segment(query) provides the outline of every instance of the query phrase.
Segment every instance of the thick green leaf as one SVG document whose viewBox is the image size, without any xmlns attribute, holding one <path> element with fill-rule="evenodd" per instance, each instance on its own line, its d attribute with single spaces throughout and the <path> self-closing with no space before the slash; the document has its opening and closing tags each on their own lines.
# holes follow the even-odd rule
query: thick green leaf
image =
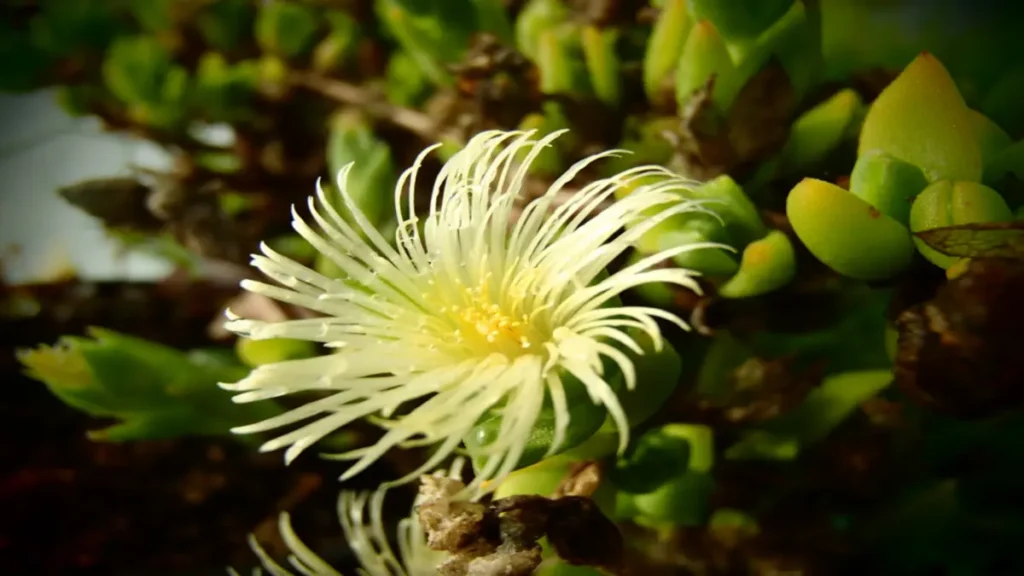
<svg viewBox="0 0 1024 576">
<path fill-rule="evenodd" d="M 658 428 L 649 431 L 642 435 L 626 457 L 618 459 L 610 474 L 613 481 L 623 490 L 632 494 L 644 494 L 652 492 L 673 479 L 686 473 L 690 466 L 691 444 L 688 440 L 670 432 L 663 428 Z"/>
<path fill-rule="evenodd" d="M 130 11 L 142 28 L 148 32 L 158 32 L 172 28 L 175 24 L 174 13 L 174 5 L 178 0 L 130 0 L 127 5 Z"/>
<path fill-rule="evenodd" d="M 1013 220 L 1013 213 L 1001 195 L 996 191 L 986 186 L 973 182 L 962 182 L 940 181 L 932 184 L 917 196 L 911 208 L 909 224 L 911 231 L 916 233 L 933 229 L 968 224 L 1009 222 Z M 915 237 L 914 242 L 921 254 L 931 262 L 945 269 L 954 264 L 958 258 L 939 253 L 930 247 L 920 238 Z"/>
<path fill-rule="evenodd" d="M 237 404 L 231 401 L 231 394 L 219 388 L 218 382 L 234 382 L 245 376 L 247 369 L 232 358 L 212 352 L 198 351 L 187 353 L 144 340 L 101 329 L 91 329 L 91 338 L 67 337 L 56 346 L 20 351 L 19 358 L 30 376 L 42 382 L 66 404 L 93 416 L 115 418 L 121 423 L 89 433 L 94 440 L 119 441 L 165 438 L 187 435 L 227 435 L 232 427 L 264 419 L 279 413 L 280 409 L 272 402 Z"/>
<path fill-rule="evenodd" d="M 780 436 L 794 438 L 804 445 L 822 440 L 864 402 L 870 399 L 890 385 L 893 380 L 891 370 L 872 370 L 866 371 L 841 373 L 826 378 L 819 387 L 812 391 L 798 408 L 764 426 L 767 430 Z"/>
<path fill-rule="evenodd" d="M 744 38 L 756 36 L 765 30 L 785 14 L 792 4 L 794 0 L 689 0 L 694 19 L 709 19 L 728 38 Z"/>
<path fill-rule="evenodd" d="M 156 38 L 148 36 L 121 37 L 111 45 L 104 59 L 102 72 L 107 87 L 115 97 L 128 104 L 141 103 L 160 103 L 162 99 L 165 81 L 172 68 L 172 57 Z"/>
<path fill-rule="evenodd" d="M 884 214 L 876 207 L 832 183 L 806 177 L 792 189 L 787 198 L 786 213 L 797 236 L 816 258 L 843 275 L 866 280 L 874 280 L 892 277 L 908 268 L 912 260 L 914 249 L 909 230 L 898 221 Z"/>
<path fill-rule="evenodd" d="M 692 24 L 686 5 L 686 0 L 669 0 L 660 12 L 654 24 L 647 46 L 643 61 L 643 76 L 644 88 L 649 99 L 656 100 L 668 83 L 672 72 L 676 68 Z"/>
<path fill-rule="evenodd" d="M 570 419 L 564 438 L 556 454 L 560 454 L 580 445 L 593 436 L 605 422 L 607 411 L 603 406 L 596 405 L 590 398 L 583 383 L 566 374 L 563 379 Z M 520 458 L 517 469 L 523 468 L 539 462 L 548 451 L 554 439 L 555 425 L 555 414 L 549 398 L 545 398 L 544 408 L 529 437 L 526 449 Z M 496 440 L 500 429 L 502 418 L 499 407 L 479 421 L 464 441 L 470 455 L 481 455 L 474 458 L 474 465 L 479 469 L 486 461 L 480 452 Z M 615 375 L 611 380 L 615 389 L 621 388 L 621 376 L 612 371 Z M 610 370 L 610 363 L 606 363 L 606 370 Z"/>
<path fill-rule="evenodd" d="M 379 19 L 386 29 L 418 64 L 423 74 L 438 86 L 451 85 L 452 78 L 445 66 L 459 62 L 468 46 L 470 36 L 477 28 L 477 13 L 472 0 L 377 0 L 374 5 Z"/>
<path fill-rule="evenodd" d="M 783 170 L 794 172 L 816 166 L 840 144 L 863 113 L 863 104 L 856 92 L 851 89 L 844 89 L 802 115 L 794 121 L 788 140 L 780 155 Z"/>
<path fill-rule="evenodd" d="M 429 77 L 418 63 L 417 58 L 404 50 L 395 50 L 389 60 L 386 72 L 386 84 L 385 89 L 389 101 L 397 105 L 415 107 L 420 105 L 429 92 L 431 86 Z"/>
<path fill-rule="evenodd" d="M 710 496 L 716 484 L 711 474 L 691 471 L 677 477 L 650 493 L 634 496 L 633 501 L 638 516 L 637 521 L 649 525 L 699 526 L 705 523 L 710 513 Z"/>
<path fill-rule="evenodd" d="M 790 282 L 796 274 L 796 258 L 795 251 L 788 237 L 782 231 L 774 230 L 763 238 L 748 245 L 744 250 L 738 272 L 719 288 L 719 294 L 727 298 L 743 298 L 756 296 L 768 293 L 778 289 Z"/>
<path fill-rule="evenodd" d="M 262 3 L 255 23 L 255 37 L 262 50 L 285 57 L 296 57 L 310 48 L 320 27 L 320 20 L 312 8 L 304 3 L 287 0 L 273 0 Z"/>
<path fill-rule="evenodd" d="M 354 163 L 346 181 L 346 191 L 364 216 L 375 226 L 380 226 L 393 211 L 395 187 L 397 182 L 397 174 L 388 144 L 375 135 L 371 126 L 359 114 L 341 114 L 334 119 L 328 139 L 327 159 L 333 182 L 335 176 L 349 163 Z M 343 214 L 348 214 L 348 209 L 339 195 L 334 206 Z"/>
<path fill-rule="evenodd" d="M 878 150 L 874 150 L 861 155 L 857 160 L 850 175 L 850 192 L 873 206 L 883 213 L 905 226 L 909 226 L 910 212 L 914 199 L 927 187 L 928 182 L 922 171 L 916 165 L 905 162 Z"/>
<path fill-rule="evenodd" d="M 201 57 L 196 71 L 195 86 L 195 103 L 199 110 L 209 121 L 216 122 L 224 121 L 228 122 L 250 118 L 255 114 L 251 107 L 256 94 L 259 81 L 259 63 L 254 60 L 248 60 L 233 64 L 229 64 L 221 53 L 207 52 Z"/>
<path fill-rule="evenodd" d="M 529 0 L 520 13 L 515 24 L 516 48 L 535 63 L 539 59 L 541 36 L 546 32 L 553 29 L 562 23 L 568 20 L 571 14 L 561 0 Z"/>
<path fill-rule="evenodd" d="M 619 394 L 620 401 L 631 426 L 636 426 L 646 421 L 661 409 L 676 389 L 681 378 L 682 370 L 682 361 L 675 348 L 666 340 L 660 350 L 656 350 L 647 335 L 632 331 L 628 334 L 645 350 L 643 355 L 637 355 L 634 351 L 621 347 L 622 351 L 633 361 L 637 381 L 636 388 L 632 391 L 623 389 Z"/>
<path fill-rule="evenodd" d="M 594 26 L 587 26 L 582 30 L 581 42 L 584 58 L 590 77 L 590 82 L 597 97 L 610 106 L 615 106 L 619 103 L 621 96 L 621 65 L 617 51 L 618 33 L 612 29 L 601 29 Z"/>
<path fill-rule="evenodd" d="M 929 53 L 922 53 L 875 99 L 866 116 L 860 136 L 858 155 L 877 150 L 920 167 L 930 182 L 946 179 L 978 182 L 982 177 L 983 160 L 970 113 L 956 85 L 946 69 L 939 60 Z"/>
</svg>

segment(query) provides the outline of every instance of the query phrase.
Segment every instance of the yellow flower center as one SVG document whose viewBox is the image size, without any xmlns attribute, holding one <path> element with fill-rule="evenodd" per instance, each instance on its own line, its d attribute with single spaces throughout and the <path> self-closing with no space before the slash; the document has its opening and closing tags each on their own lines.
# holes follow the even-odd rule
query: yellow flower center
<svg viewBox="0 0 1024 576">
<path fill-rule="evenodd" d="M 516 308 L 517 302 L 496 302 L 491 291 L 489 275 L 485 275 L 476 286 L 468 287 L 456 281 L 459 290 L 445 298 L 450 304 L 438 308 L 437 312 L 452 321 L 457 327 L 454 333 L 456 343 L 470 347 L 483 353 L 496 352 L 512 357 L 536 350 L 537 333 L 531 322 L 529 314 L 521 312 L 517 313 L 509 310 Z"/>
<path fill-rule="evenodd" d="M 524 314 L 517 319 L 506 314 L 498 304 L 477 301 L 464 308 L 453 307 L 453 311 L 463 326 L 462 334 L 471 334 L 482 339 L 492 345 L 500 345 L 501 349 L 510 345 L 525 349 L 530 347 L 531 343 L 524 333 L 528 327 L 528 317 Z"/>
</svg>

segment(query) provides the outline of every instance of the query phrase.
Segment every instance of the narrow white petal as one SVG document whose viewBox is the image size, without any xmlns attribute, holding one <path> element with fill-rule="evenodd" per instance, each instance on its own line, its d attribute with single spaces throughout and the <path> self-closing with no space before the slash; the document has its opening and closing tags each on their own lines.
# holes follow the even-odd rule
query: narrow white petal
<svg viewBox="0 0 1024 576">
<path fill-rule="evenodd" d="M 642 387 L 628 354 L 644 352 L 630 329 L 650 336 L 657 350 L 662 344 L 658 318 L 686 328 L 684 321 L 663 310 L 608 305 L 619 293 L 648 282 L 666 282 L 699 291 L 694 271 L 658 267 L 659 263 L 685 251 L 715 246 L 709 243 L 682 246 L 655 254 L 599 280 L 604 269 L 654 226 L 678 214 L 709 210 L 704 201 L 687 200 L 693 184 L 658 166 L 642 166 L 587 183 L 565 201 L 569 183 L 597 161 L 626 153 L 609 150 L 578 161 L 556 179 L 541 196 L 528 202 L 515 223 L 509 225 L 532 164 L 560 133 L 537 137 L 533 131 L 490 131 L 479 133 L 443 165 L 432 185 L 426 214 L 416 214 L 418 178 L 429 148 L 399 177 L 393 198 L 397 226 L 392 247 L 357 208 L 347 182 L 351 163 L 336 174 L 343 210 L 321 185 L 308 203 L 308 222 L 293 208 L 293 228 L 344 273 L 344 280 L 327 277 L 264 246 L 252 263 L 276 284 L 245 280 L 244 289 L 321 313 L 322 317 L 271 322 L 228 316 L 227 328 L 254 339 L 289 338 L 316 342 L 336 349 L 330 356 L 259 367 L 239 382 L 222 384 L 239 403 L 314 391 L 321 395 L 276 417 L 237 428 L 236 433 L 279 431 L 261 450 L 284 449 L 287 463 L 328 434 L 358 419 L 368 419 L 386 430 L 378 443 L 339 455 L 355 461 L 342 477 L 346 479 L 366 469 L 392 448 L 414 445 L 435 447 L 425 466 L 397 482 L 408 482 L 456 452 L 466 434 L 486 414 L 501 414 L 497 439 L 481 451 L 487 462 L 476 473 L 473 491 L 514 471 L 548 397 L 556 421 L 551 453 L 560 449 L 571 422 L 563 379 L 571 375 L 582 381 L 591 401 L 606 407 L 626 443 L 629 424 L 607 379 L 606 366 L 617 365 L 627 388 Z M 608 208 L 608 201 L 624 186 L 637 189 Z M 295 553 L 297 569 L 314 568 Z"/>
</svg>

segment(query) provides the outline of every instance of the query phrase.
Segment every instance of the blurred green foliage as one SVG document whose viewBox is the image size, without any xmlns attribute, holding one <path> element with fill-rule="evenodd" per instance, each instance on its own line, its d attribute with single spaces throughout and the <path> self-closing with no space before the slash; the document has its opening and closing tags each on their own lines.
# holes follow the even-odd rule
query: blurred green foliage
<svg viewBox="0 0 1024 576">
<path fill-rule="evenodd" d="M 117 419 L 117 424 L 88 433 L 92 440 L 116 442 L 176 437 L 186 435 L 226 435 L 232 427 L 278 414 L 279 410 L 272 402 L 255 405 L 242 405 L 232 402 L 230 394 L 218 388 L 218 383 L 234 381 L 244 376 L 248 369 L 230 355 L 217 350 L 197 350 L 184 352 L 111 331 L 95 328 L 90 331 L 89 337 L 65 337 L 55 346 L 45 346 L 20 352 L 19 358 L 31 376 L 47 385 L 51 392 L 65 403 L 94 417 Z"/>
<path fill-rule="evenodd" d="M 897 385 L 909 362 L 907 315 L 913 315 L 962 260 L 940 253 L 914 233 L 951 225 L 1009 223 L 1024 214 L 1024 76 L 1016 21 L 987 4 L 917 0 L 675 0 L 583 3 L 566 0 L 371 0 L 338 3 L 291 0 L 45 0 L 0 22 L 0 89 L 15 93 L 53 86 L 68 113 L 98 116 L 111 129 L 140 134 L 176 152 L 178 189 L 204 190 L 157 212 L 168 229 L 132 233 L 130 244 L 166 247 L 173 232 L 178 253 L 238 241 L 236 264 L 263 237 L 282 252 L 334 278 L 345 272 L 288 229 L 285 205 L 302 200 L 317 175 L 330 202 L 353 224 L 350 202 L 387 238 L 393 231 L 397 176 L 424 145 L 442 142 L 442 160 L 478 129 L 516 127 L 546 133 L 570 129 L 531 165 L 530 184 L 547 185 L 576 161 L 598 151 L 621 147 L 632 154 L 611 158 L 596 172 L 605 175 L 653 162 L 694 180 L 678 199 L 700 202 L 704 210 L 671 217 L 641 237 L 627 262 L 687 243 L 716 242 L 723 248 L 682 253 L 663 265 L 691 268 L 702 275 L 700 298 L 658 284 L 633 291 L 626 297 L 688 316 L 699 334 L 671 334 L 665 348 L 632 355 L 641 383 L 636 393 L 612 378 L 634 430 L 623 457 L 614 457 L 618 435 L 605 409 L 591 403 L 579 383 L 567 382 L 569 423 L 557 455 L 546 456 L 559 427 L 550 396 L 518 470 L 501 489 L 503 495 L 550 493 L 577 460 L 603 460 L 606 472 L 597 500 L 606 513 L 663 534 L 679 527 L 705 527 L 710 535 L 741 532 L 751 539 L 778 529 L 777 510 L 795 489 L 839 493 L 848 474 L 828 476 L 821 458 L 846 458 L 851 437 L 904 450 L 878 467 L 903 474 L 871 495 L 875 504 L 852 510 L 839 496 L 814 502 L 880 563 L 858 573 L 921 574 L 949 565 L 963 574 L 1015 573 L 989 563 L 1024 534 L 1020 511 L 1009 504 L 1024 468 L 1014 447 L 1023 439 L 1019 413 L 965 422 L 916 407 Z M 238 340 L 235 357 L 178 351 L 103 330 L 21 355 L 22 362 L 65 403 L 89 414 L 123 421 L 91 435 L 97 439 L 122 440 L 215 433 L 277 413 L 273 403 L 233 404 L 215 383 L 239 380 L 250 366 L 322 353 L 298 342 Z M 715 508 L 742 467 L 753 461 L 785 479 L 758 486 L 748 508 Z M 473 456 L 499 434 L 499 408 L 478 423 L 464 442 Z M 231 143 L 217 146 L 194 135 L 210 123 L 230 126 Z M 899 426 L 869 413 L 871 403 L 894 403 L 904 416 Z M 188 207 L 203 193 L 217 195 L 218 219 Z M 966 335 L 932 332 L 923 341 L 962 342 Z M 332 178 L 351 162 L 343 192 Z M 255 229 L 242 239 L 212 233 Z M 978 297 L 959 310 L 978 310 L 988 302 Z M 138 204 L 162 206 L 155 191 Z M 636 191 L 635 186 L 614 191 L 617 199 Z"/>
</svg>

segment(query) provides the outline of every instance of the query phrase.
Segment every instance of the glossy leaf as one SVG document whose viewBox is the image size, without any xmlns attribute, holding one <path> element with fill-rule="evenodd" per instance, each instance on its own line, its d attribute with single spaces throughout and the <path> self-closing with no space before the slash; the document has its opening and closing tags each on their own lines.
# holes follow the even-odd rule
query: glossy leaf
<svg viewBox="0 0 1024 576">
<path fill-rule="evenodd" d="M 173 10 L 174 0 L 132 0 L 127 3 L 130 11 L 142 28 L 149 32 L 157 32 L 169 29 L 175 25 Z"/>
<path fill-rule="evenodd" d="M 544 460 L 511 473 L 497 486 L 494 492 L 495 499 L 519 495 L 536 495 L 550 497 L 572 470 L 574 464 L 586 461 L 593 461 L 597 459 L 586 455 L 576 455 L 573 450 Z M 591 497 L 606 515 L 614 511 L 617 488 L 605 475 L 601 480 L 597 490 Z M 613 447 L 606 455 L 615 451 Z"/>
<path fill-rule="evenodd" d="M 782 434 L 776 434 L 762 430 L 749 430 L 743 432 L 740 439 L 735 443 L 727 448 L 724 454 L 725 460 L 740 461 L 766 461 L 787 462 L 798 458 L 801 447 L 800 442 L 794 437 Z"/>
<path fill-rule="evenodd" d="M 478 31 L 485 31 L 495 34 L 502 43 L 512 44 L 514 40 L 513 26 L 509 18 L 507 7 L 502 0 L 471 0 L 475 11 Z"/>
<path fill-rule="evenodd" d="M 530 165 L 529 169 L 532 174 L 551 177 L 561 173 L 566 165 L 564 145 L 559 139 L 552 143 L 540 153 Z M 558 103 L 546 103 L 544 111 L 540 113 L 532 113 L 525 116 L 518 127 L 521 130 L 536 130 L 540 133 L 550 133 L 565 127 L 566 123 L 565 119 L 558 109 Z"/>
<path fill-rule="evenodd" d="M 420 105 L 431 89 L 431 81 L 417 62 L 417 59 L 404 50 L 396 50 L 389 59 L 386 74 L 386 84 L 385 88 L 388 100 L 397 105 L 414 107 Z"/>
</svg>

